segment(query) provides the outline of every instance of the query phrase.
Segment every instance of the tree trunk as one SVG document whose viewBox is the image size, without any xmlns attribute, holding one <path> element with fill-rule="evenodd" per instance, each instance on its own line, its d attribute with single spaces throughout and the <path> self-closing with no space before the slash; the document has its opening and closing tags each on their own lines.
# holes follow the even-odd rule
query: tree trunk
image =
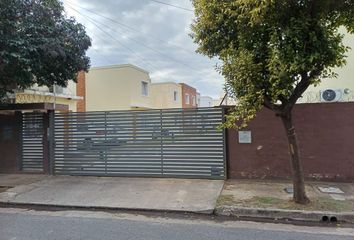
<svg viewBox="0 0 354 240">
<path fill-rule="evenodd" d="M 293 125 L 291 112 L 281 116 L 282 121 L 286 131 L 289 147 L 289 151 L 291 158 L 292 175 L 293 183 L 293 187 L 294 191 L 293 196 L 295 202 L 301 204 L 306 204 L 310 202 L 307 196 L 306 196 L 304 180 L 304 175 L 301 162 L 300 160 L 299 151 L 296 134 L 295 129 Z"/>
</svg>

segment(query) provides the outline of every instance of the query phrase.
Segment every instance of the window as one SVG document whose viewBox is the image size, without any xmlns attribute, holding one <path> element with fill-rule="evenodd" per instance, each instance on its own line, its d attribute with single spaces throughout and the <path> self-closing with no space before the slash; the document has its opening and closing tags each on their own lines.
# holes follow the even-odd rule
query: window
<svg viewBox="0 0 354 240">
<path fill-rule="evenodd" d="M 185 102 L 186 104 L 190 104 L 190 101 L 189 94 L 185 94 Z"/>
<path fill-rule="evenodd" d="M 193 96 L 192 98 L 192 102 L 193 106 L 196 106 L 196 96 Z"/>
<path fill-rule="evenodd" d="M 143 81 L 141 82 L 142 84 L 142 90 L 141 88 L 142 92 L 143 97 L 144 96 L 148 96 L 148 83 Z"/>
<path fill-rule="evenodd" d="M 174 101 L 177 101 L 178 99 L 177 94 L 178 96 L 178 92 L 176 91 L 174 91 L 174 96 L 173 97 Z"/>
</svg>

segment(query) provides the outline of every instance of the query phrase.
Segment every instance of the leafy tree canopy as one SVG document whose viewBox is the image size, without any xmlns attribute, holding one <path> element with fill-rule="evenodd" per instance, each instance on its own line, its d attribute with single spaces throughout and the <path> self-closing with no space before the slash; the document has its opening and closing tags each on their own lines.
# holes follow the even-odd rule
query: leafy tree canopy
<svg viewBox="0 0 354 240">
<path fill-rule="evenodd" d="M 280 116 L 289 115 L 293 106 L 310 84 L 318 84 L 321 78 L 336 76 L 331 69 L 345 65 L 345 54 L 348 48 L 342 44 L 343 35 L 338 31 L 340 26 L 344 26 L 350 34 L 354 32 L 354 0 L 194 0 L 196 18 L 192 26 L 194 40 L 200 46 L 198 51 L 210 57 L 218 57 L 223 62 L 219 69 L 226 80 L 226 90 L 233 97 L 238 99 L 238 106 L 228 116 L 226 126 L 233 127 L 237 121 L 239 127 L 245 126 L 248 121 L 253 118 L 258 110 L 264 106 L 273 110 Z"/>
<path fill-rule="evenodd" d="M 66 17 L 62 4 L 57 0 L 0 0 L 0 98 L 13 89 L 24 88 L 30 87 L 34 84 L 50 86 L 55 83 L 61 86 L 66 86 L 68 79 L 76 80 L 77 73 L 82 70 L 87 71 L 90 63 L 89 58 L 85 55 L 86 51 L 91 45 L 91 40 L 86 34 L 84 26 L 76 22 L 75 19 Z"/>
</svg>

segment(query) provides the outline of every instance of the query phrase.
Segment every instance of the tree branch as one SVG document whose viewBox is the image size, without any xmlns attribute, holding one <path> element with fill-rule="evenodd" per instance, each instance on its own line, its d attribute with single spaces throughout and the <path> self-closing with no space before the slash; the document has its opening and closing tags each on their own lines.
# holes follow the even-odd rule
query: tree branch
<svg viewBox="0 0 354 240">
<path fill-rule="evenodd" d="M 264 96 L 263 106 L 264 106 L 269 109 L 275 112 L 276 114 L 280 114 L 281 113 L 281 109 L 280 106 L 277 105 L 272 103 L 270 97 L 267 95 Z"/>
<path fill-rule="evenodd" d="M 289 99 L 289 100 L 284 106 L 282 110 L 283 114 L 284 113 L 290 112 L 297 101 L 307 89 L 310 85 L 311 84 L 311 80 L 319 76 L 323 69 L 323 67 L 318 67 L 318 68 L 310 73 L 308 77 L 308 74 L 306 73 L 301 73 L 301 80 L 296 86 L 292 94 Z"/>
</svg>

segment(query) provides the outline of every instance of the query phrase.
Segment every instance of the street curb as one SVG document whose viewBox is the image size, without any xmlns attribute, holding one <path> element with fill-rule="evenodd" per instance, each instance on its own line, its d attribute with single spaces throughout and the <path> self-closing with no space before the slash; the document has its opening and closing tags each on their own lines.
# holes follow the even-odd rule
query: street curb
<svg viewBox="0 0 354 240">
<path fill-rule="evenodd" d="M 153 213 L 157 214 L 161 213 L 172 214 L 190 214 L 208 216 L 225 217 L 231 220 L 231 218 L 236 218 L 239 220 L 247 220 L 263 222 L 268 221 L 289 222 L 295 222 L 299 223 L 302 222 L 306 225 L 309 223 L 343 223 L 354 224 L 354 212 L 344 212 L 340 213 L 334 212 L 315 212 L 295 210 L 272 209 L 260 208 L 233 207 L 231 206 L 218 207 L 213 211 L 194 211 L 154 209 L 121 208 L 117 207 L 87 206 L 65 205 L 26 203 L 17 203 L 0 201 L 0 207 L 12 207 L 58 211 L 65 210 L 86 210 L 109 211 L 137 212 L 144 213 Z M 328 218 L 335 217 L 337 221 L 322 221 L 323 216 L 327 216 Z"/>
<path fill-rule="evenodd" d="M 215 215 L 242 218 L 248 217 L 251 218 L 267 219 L 284 220 L 315 222 L 350 223 L 353 224 L 354 222 L 354 212 L 340 212 L 314 211 L 289 210 L 269 208 L 252 208 L 242 207 L 225 206 L 221 207 L 216 207 L 214 213 Z"/>
<path fill-rule="evenodd" d="M 32 208 L 63 209 L 87 210 L 91 210 L 114 211 L 123 211 L 140 212 L 171 213 L 179 213 L 186 214 L 190 213 L 192 214 L 209 215 L 213 215 L 214 211 L 213 209 L 209 210 L 194 211 L 188 210 L 182 210 L 160 209 L 156 209 L 134 208 L 116 207 L 94 206 L 86 206 L 70 205 L 50 204 L 34 203 L 30 203 L 10 202 L 0 201 L 0 207 L 13 207 Z"/>
</svg>

